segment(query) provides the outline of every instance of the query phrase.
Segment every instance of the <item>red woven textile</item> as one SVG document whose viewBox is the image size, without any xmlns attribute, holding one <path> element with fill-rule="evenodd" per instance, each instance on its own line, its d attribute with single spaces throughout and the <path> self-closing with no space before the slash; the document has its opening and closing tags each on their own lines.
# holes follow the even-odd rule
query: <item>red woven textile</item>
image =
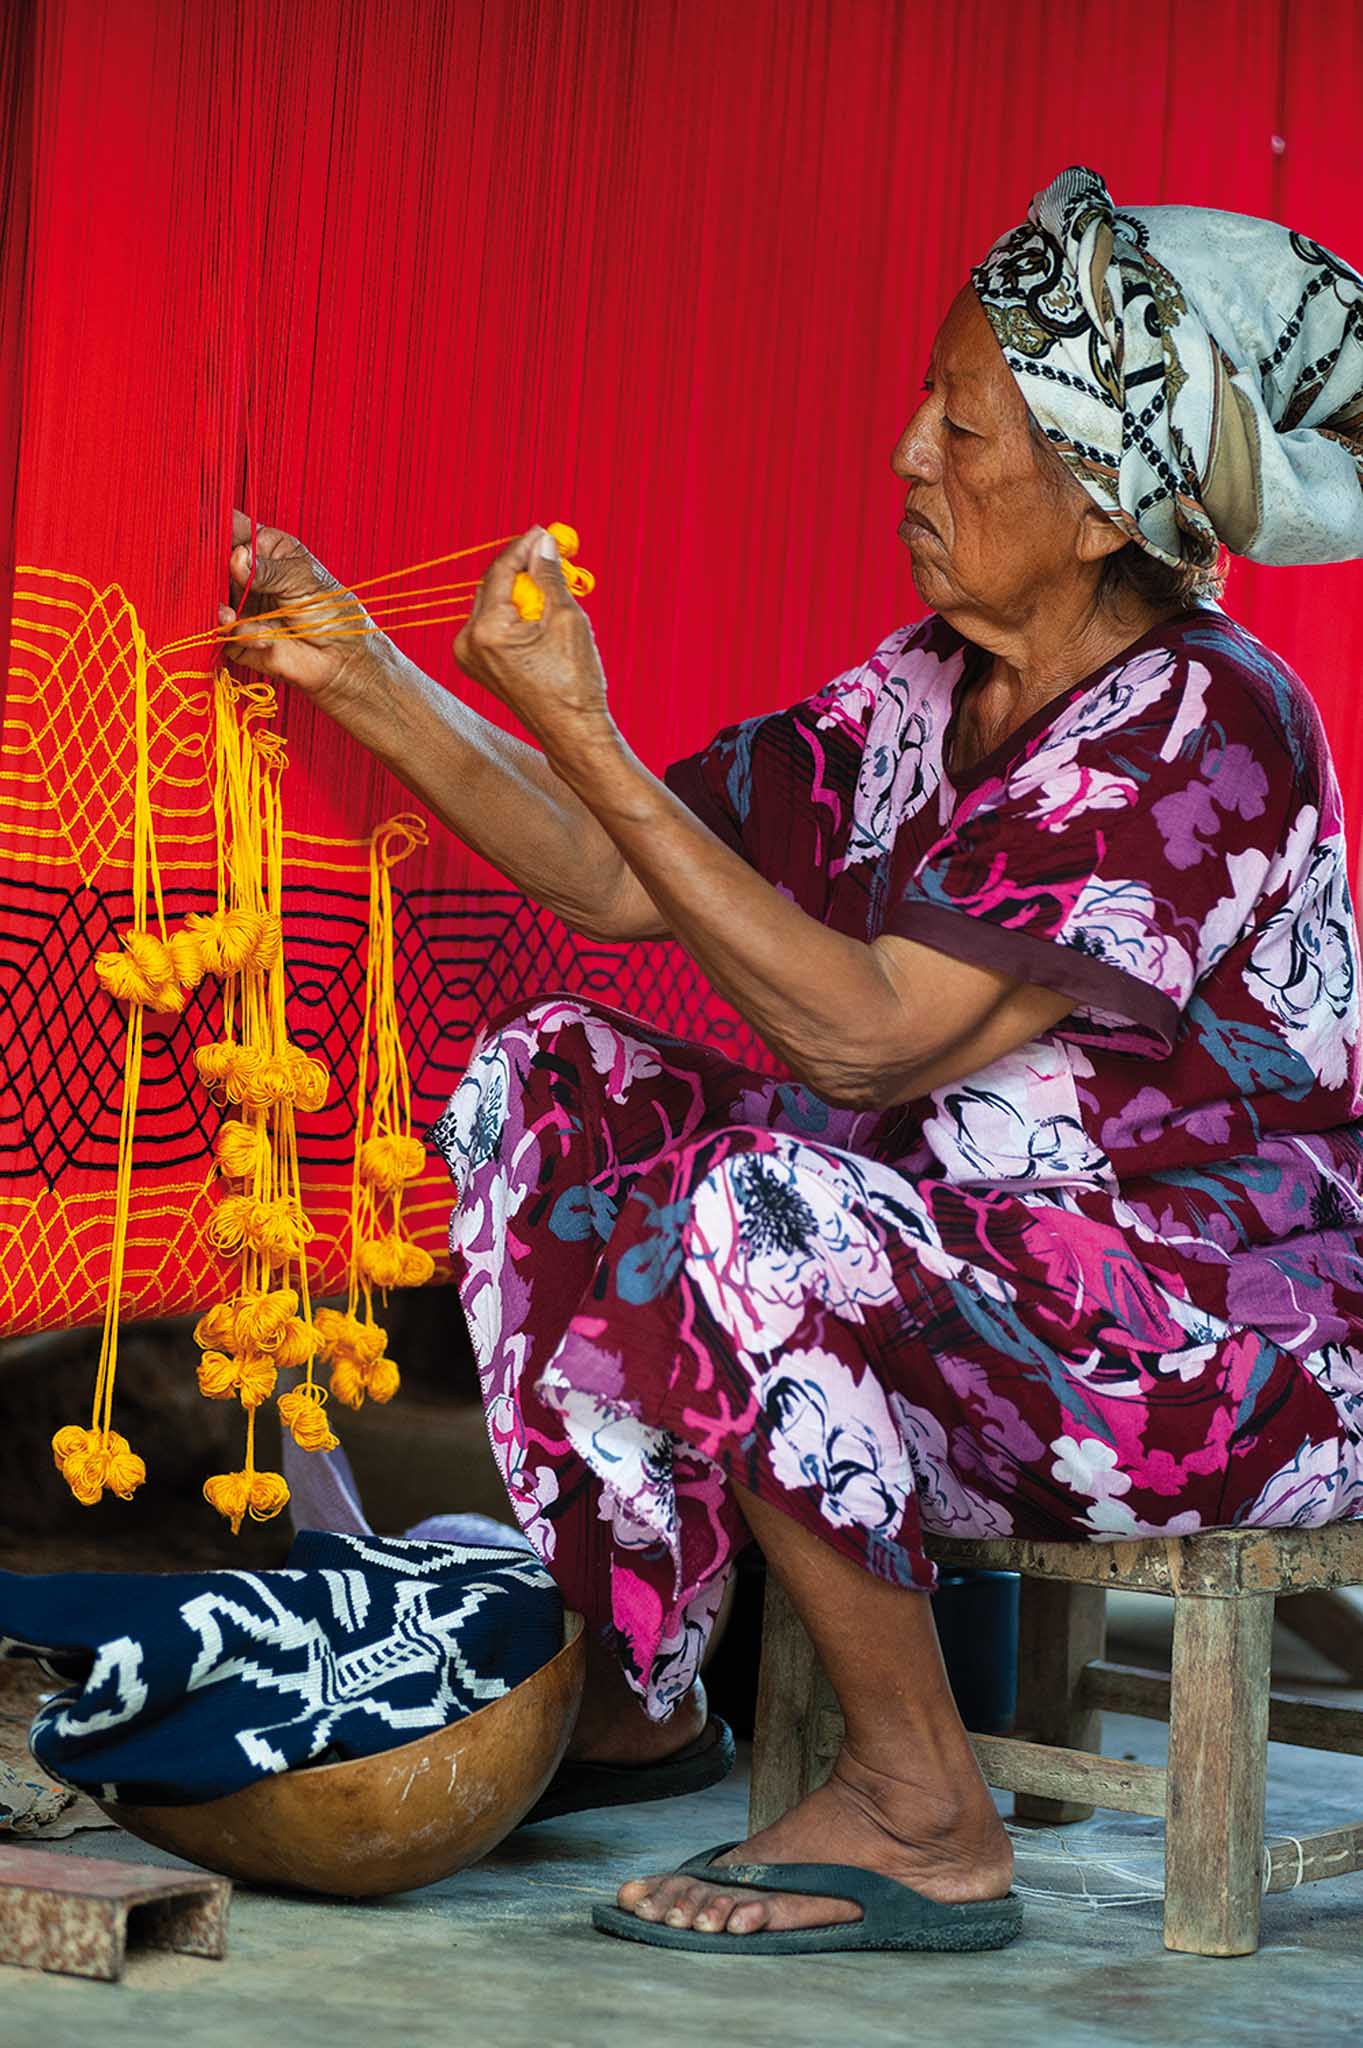
<svg viewBox="0 0 1363 2048">
<path fill-rule="evenodd" d="M 1065 162 L 1093 162 L 1120 202 L 1178 200 L 1273 214 L 1359 260 L 1363 18 L 1349 0 L 1211 0 L 1093 9 L 1071 0 L 929 6 L 897 0 L 688 0 L 490 0 L 303 0 L 287 9 L 201 0 L 19 0 L 0 20 L 0 186 L 8 221 L 0 267 L 0 608 L 9 645 L 0 762 L 0 1331 L 97 1320 L 106 1279 L 124 1021 L 95 985 L 91 958 L 129 918 L 131 605 L 156 650 L 213 622 L 233 501 L 300 533 L 341 578 L 362 578 L 545 518 L 572 519 L 601 584 L 591 603 L 621 725 L 658 767 L 735 715 L 798 699 L 920 609 L 895 534 L 899 498 L 887 455 L 914 399 L 934 326 L 969 265 Z M 440 1109 L 482 1015 L 529 992 L 568 985 L 739 1046 L 744 1034 L 669 946 L 620 953 L 572 939 L 438 831 L 395 875 L 398 981 L 421 1118 Z M 332 1104 L 300 1126 L 322 1288 L 340 1281 L 371 827 L 411 800 L 303 704 L 285 703 L 288 933 L 294 1036 L 334 1069 Z M 213 1109 L 194 1078 L 189 1048 L 215 1032 L 215 992 L 206 985 L 175 1025 L 149 1024 L 127 1282 L 128 1312 L 184 1310 L 220 1292 L 226 1276 L 200 1239 L 213 1196 Z M 1363 569 L 1234 572 L 1229 605 L 1298 666 L 1322 704 L 1349 800 L 1363 794 Z M 206 663 L 190 652 L 152 669 L 152 793 L 170 914 L 210 906 L 214 863 Z M 439 1169 L 408 1209 L 418 1238 L 440 1250 L 449 1198 Z M 455 683 L 448 629 L 398 635 L 423 666 Z"/>
</svg>

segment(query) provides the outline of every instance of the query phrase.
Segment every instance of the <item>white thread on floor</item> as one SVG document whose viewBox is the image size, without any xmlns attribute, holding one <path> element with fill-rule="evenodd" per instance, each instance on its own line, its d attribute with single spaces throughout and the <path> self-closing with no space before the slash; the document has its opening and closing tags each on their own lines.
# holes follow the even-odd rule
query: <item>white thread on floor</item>
<svg viewBox="0 0 1363 2048">
<path fill-rule="evenodd" d="M 1161 1838 L 1135 1838 L 1114 1842 L 1109 1830 L 1088 1833 L 1006 1824 L 1019 1867 L 1012 1887 L 1019 1897 L 1034 1904 L 1073 1908 L 1088 1912 L 1149 1904 L 1163 1899 L 1163 1844 Z M 1149 1869 L 1137 1868 L 1143 1861 L 1155 1866 Z M 1115 1853 L 1103 1853 L 1110 1846 Z"/>
<path fill-rule="evenodd" d="M 1023 1900 L 1090 1911 L 1145 1904 L 1164 1897 L 1162 1835 L 1122 1839 L 1117 1830 L 1056 1829 L 1005 1823 L 1019 1867 L 1012 1888 Z M 1303 1841 L 1285 1832 L 1266 1841 L 1263 1856 L 1263 1889 L 1266 1894 L 1273 1872 L 1273 1849 L 1289 1845 L 1296 1851 L 1296 1868 L 1290 1882 L 1277 1888 L 1292 1891 L 1307 1882 Z M 1342 1848 L 1324 1861 L 1346 1861 L 1350 1851 Z"/>
</svg>

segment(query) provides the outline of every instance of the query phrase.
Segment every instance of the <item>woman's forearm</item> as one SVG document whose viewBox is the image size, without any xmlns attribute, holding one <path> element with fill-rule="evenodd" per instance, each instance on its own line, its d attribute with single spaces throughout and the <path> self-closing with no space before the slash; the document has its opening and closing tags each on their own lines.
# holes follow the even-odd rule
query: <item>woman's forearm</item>
<svg viewBox="0 0 1363 2048">
<path fill-rule="evenodd" d="M 828 1099 L 866 1104 L 878 1095 L 894 1101 L 910 1093 L 918 1062 L 906 1037 L 902 1000 L 873 947 L 819 924 L 718 839 L 633 756 L 615 731 L 558 764 L 638 877 L 667 927 L 769 1046 L 802 1078 Z M 897 1071 L 893 1051 L 905 1055 Z"/>
<path fill-rule="evenodd" d="M 381 761 L 460 838 L 535 900 L 560 916 L 570 927 L 594 938 L 623 939 L 665 935 L 666 925 L 611 837 L 540 751 L 488 721 L 434 681 L 389 642 L 380 639 L 319 703 L 368 751 Z"/>
</svg>

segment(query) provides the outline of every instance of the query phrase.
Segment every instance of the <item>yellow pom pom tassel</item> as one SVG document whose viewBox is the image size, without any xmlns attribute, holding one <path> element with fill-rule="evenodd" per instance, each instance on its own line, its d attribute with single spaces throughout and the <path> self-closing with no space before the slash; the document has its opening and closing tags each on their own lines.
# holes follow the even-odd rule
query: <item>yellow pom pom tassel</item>
<svg viewBox="0 0 1363 2048">
<path fill-rule="evenodd" d="M 242 1046 L 226 1078 L 226 1091 L 229 1099 L 253 1110 L 269 1110 L 293 1097 L 293 1076 L 289 1062 L 282 1054 L 265 1052 L 254 1046 Z"/>
<path fill-rule="evenodd" d="M 366 1140 L 360 1149 L 359 1164 L 362 1179 L 379 1193 L 389 1194 L 421 1176 L 427 1162 L 426 1150 L 419 1140 L 407 1135 L 377 1135 Z"/>
<path fill-rule="evenodd" d="M 285 1103 L 294 1103 L 305 1111 L 314 1112 L 325 1106 L 331 1078 L 326 1066 L 291 1043 L 272 1053 L 255 1046 L 222 1041 L 195 1049 L 196 1067 L 205 1086 L 228 1101 L 254 1111 L 270 1111 Z"/>
<path fill-rule="evenodd" d="M 379 1325 L 360 1321 L 353 1313 L 321 1308 L 316 1317 L 320 1342 L 319 1357 L 330 1366 L 330 1387 L 332 1395 L 345 1406 L 359 1410 L 368 1395 L 382 1403 L 392 1398 L 399 1388 L 398 1368 L 384 1355 L 388 1335 Z"/>
<path fill-rule="evenodd" d="M 208 913 L 192 913 L 168 942 L 185 987 L 197 986 L 207 972 L 224 977 L 247 971 L 266 973 L 278 957 L 283 938 L 279 917 L 272 913 L 233 905 Z"/>
<path fill-rule="evenodd" d="M 122 953 L 104 952 L 95 957 L 95 971 L 102 986 L 115 999 L 161 1011 L 177 1013 L 184 1009 L 184 992 L 179 983 L 173 958 L 168 946 L 149 932 L 132 930 L 121 934 Z"/>
<path fill-rule="evenodd" d="M 363 1406 L 367 1389 L 367 1369 L 359 1365 L 352 1356 L 347 1355 L 337 1359 L 332 1363 L 330 1371 L 330 1391 L 333 1397 L 349 1408 L 359 1410 Z"/>
<path fill-rule="evenodd" d="M 198 987 L 203 980 L 206 971 L 202 947 L 194 934 L 185 927 L 169 935 L 166 943 L 174 976 L 182 989 L 188 991 Z"/>
<path fill-rule="evenodd" d="M 342 1357 L 353 1356 L 366 1365 L 383 1353 L 387 1339 L 386 1331 L 372 1323 L 363 1323 L 352 1313 L 326 1308 L 318 1309 L 315 1320 L 320 1340 L 319 1354 L 325 1364 Z"/>
<path fill-rule="evenodd" d="M 232 1071 L 241 1049 L 234 1041 L 226 1039 L 202 1044 L 194 1048 L 193 1058 L 200 1080 L 218 1100 L 225 1092 L 228 1075 Z"/>
<path fill-rule="evenodd" d="M 238 1396 L 243 1407 L 253 1409 L 263 1404 L 273 1394 L 277 1380 L 277 1369 L 274 1359 L 266 1353 L 246 1353 L 237 1355 L 236 1361 L 238 1376 Z"/>
<path fill-rule="evenodd" d="M 370 1369 L 368 1379 L 368 1393 L 370 1398 L 380 1404 L 387 1403 L 398 1393 L 400 1385 L 400 1372 L 395 1362 L 386 1357 L 378 1358 Z"/>
<path fill-rule="evenodd" d="M 235 1311 L 233 1303 L 225 1302 L 212 1305 L 197 1321 L 193 1332 L 194 1340 L 202 1349 L 229 1349 L 235 1341 Z"/>
<path fill-rule="evenodd" d="M 299 1297 L 296 1289 L 289 1287 L 263 1292 L 244 1293 L 238 1296 L 234 1309 L 233 1328 L 235 1348 L 239 1351 L 265 1351 L 276 1352 L 291 1322 L 297 1319 Z"/>
<path fill-rule="evenodd" d="M 235 1361 L 231 1355 L 216 1349 L 208 1349 L 203 1354 L 197 1370 L 197 1380 L 200 1392 L 206 1399 L 221 1400 L 234 1398 L 237 1381 Z"/>
<path fill-rule="evenodd" d="M 248 1469 L 234 1473 L 214 1475 L 206 1481 L 203 1490 L 205 1500 L 229 1522 L 233 1535 L 238 1534 L 244 1517 L 259 1521 L 272 1519 L 289 1501 L 289 1489 L 282 1475 L 270 1472 L 253 1472 Z"/>
<path fill-rule="evenodd" d="M 301 1387 L 281 1396 L 277 1404 L 282 1424 L 289 1430 L 294 1442 L 303 1450 L 326 1452 L 337 1447 L 339 1440 L 331 1430 L 326 1419 L 321 1390 Z"/>
<path fill-rule="evenodd" d="M 280 917 L 273 912 L 237 906 L 223 909 L 209 917 L 205 955 L 210 970 L 225 975 L 248 971 L 267 973 L 279 957 L 282 945 L 282 925 Z"/>
<path fill-rule="evenodd" d="M 359 1411 L 368 1397 L 381 1404 L 390 1401 L 400 1389 L 400 1372 L 394 1361 L 382 1357 L 370 1363 L 348 1356 L 332 1364 L 330 1375 L 330 1392 L 347 1407 Z"/>
<path fill-rule="evenodd" d="M 268 1133 L 235 1119 L 229 1119 L 220 1126 L 214 1137 L 213 1149 L 220 1172 L 228 1179 L 253 1180 L 268 1158 L 270 1151 Z"/>
<path fill-rule="evenodd" d="M 219 1201 L 206 1228 L 205 1234 L 212 1247 L 226 1257 L 242 1251 L 247 1243 L 247 1232 L 260 1205 L 252 1195 L 235 1194 Z"/>
<path fill-rule="evenodd" d="M 296 1046 L 290 1045 L 285 1050 L 290 1073 L 292 1096 L 298 1107 L 308 1113 L 315 1113 L 325 1106 L 330 1089 L 331 1079 L 329 1071 L 322 1062 L 304 1053 Z"/>
<path fill-rule="evenodd" d="M 264 1201 L 243 1193 L 224 1197 L 216 1206 L 204 1233 L 214 1249 L 228 1258 L 250 1248 L 275 1266 L 295 1260 L 314 1235 L 314 1227 L 295 1202 L 286 1200 Z"/>
<path fill-rule="evenodd" d="M 146 1476 L 146 1467 L 142 1458 L 132 1451 L 127 1439 L 112 1430 L 109 1435 L 108 1461 L 105 1479 L 106 1488 L 125 1501 L 131 1500 L 136 1489 L 144 1483 Z"/>
<path fill-rule="evenodd" d="M 434 1275 L 435 1263 L 431 1254 L 414 1243 L 390 1233 L 382 1238 L 362 1242 L 358 1250 L 358 1269 L 367 1283 L 382 1290 L 397 1287 L 414 1287 L 424 1285 Z"/>
<path fill-rule="evenodd" d="M 146 1478 L 145 1462 L 131 1450 L 128 1440 L 118 1432 L 69 1425 L 57 1431 L 52 1440 L 54 1462 L 78 1503 L 87 1507 L 97 1504 L 106 1489 L 127 1501 Z"/>
<path fill-rule="evenodd" d="M 265 1353 L 226 1354 L 215 1349 L 203 1353 L 198 1370 L 198 1385 L 205 1398 L 217 1400 L 238 1398 L 245 1409 L 252 1410 L 263 1404 L 273 1392 L 277 1381 L 277 1368 L 274 1359 Z"/>
<path fill-rule="evenodd" d="M 321 1342 L 315 1324 L 294 1315 L 287 1323 L 272 1353 L 280 1369 L 290 1370 L 306 1367 L 317 1354 Z"/>
</svg>

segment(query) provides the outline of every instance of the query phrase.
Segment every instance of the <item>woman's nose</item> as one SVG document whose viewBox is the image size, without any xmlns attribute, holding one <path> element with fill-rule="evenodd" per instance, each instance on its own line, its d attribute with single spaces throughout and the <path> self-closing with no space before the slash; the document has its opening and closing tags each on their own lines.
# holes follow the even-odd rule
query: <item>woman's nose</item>
<svg viewBox="0 0 1363 2048">
<path fill-rule="evenodd" d="M 902 481 L 932 482 L 937 480 L 940 470 L 940 456 L 929 422 L 924 416 L 926 408 L 920 407 L 903 431 L 892 453 L 892 471 Z"/>
</svg>

